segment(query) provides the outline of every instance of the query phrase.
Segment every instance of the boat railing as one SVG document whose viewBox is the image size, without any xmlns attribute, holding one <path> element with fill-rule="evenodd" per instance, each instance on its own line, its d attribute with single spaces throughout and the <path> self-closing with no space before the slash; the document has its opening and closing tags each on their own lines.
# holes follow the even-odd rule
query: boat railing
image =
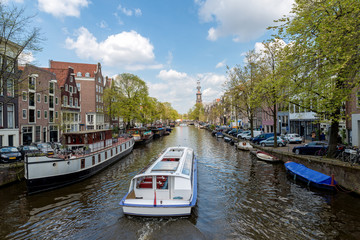
<svg viewBox="0 0 360 240">
<path fill-rule="evenodd" d="M 53 157 L 60 158 L 65 158 L 63 159 L 72 158 L 78 158 L 82 157 L 99 152 L 100 151 L 114 147 L 115 147 L 122 144 L 127 141 L 128 141 L 129 138 L 127 137 L 121 136 L 123 137 L 113 138 L 112 140 L 112 144 L 107 146 L 102 146 L 85 149 L 84 148 L 84 147 L 72 150 L 66 149 L 62 149 L 55 153 Z"/>
</svg>

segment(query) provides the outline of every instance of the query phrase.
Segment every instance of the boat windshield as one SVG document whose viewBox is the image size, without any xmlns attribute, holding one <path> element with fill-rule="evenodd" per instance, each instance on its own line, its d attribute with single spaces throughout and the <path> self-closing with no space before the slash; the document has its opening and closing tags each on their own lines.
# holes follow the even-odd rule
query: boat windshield
<svg viewBox="0 0 360 240">
<path fill-rule="evenodd" d="M 189 177 L 190 173 L 192 164 L 192 161 L 193 155 L 191 151 L 188 151 L 186 157 L 182 171 L 182 174 L 188 175 Z"/>
</svg>

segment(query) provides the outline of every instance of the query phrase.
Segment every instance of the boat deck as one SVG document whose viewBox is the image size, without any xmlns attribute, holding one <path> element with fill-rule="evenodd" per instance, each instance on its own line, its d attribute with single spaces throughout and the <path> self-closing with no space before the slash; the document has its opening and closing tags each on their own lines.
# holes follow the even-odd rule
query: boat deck
<svg viewBox="0 0 360 240">
<path fill-rule="evenodd" d="M 88 155 L 100 152 L 106 149 L 109 149 L 116 146 L 128 141 L 129 139 L 130 138 L 119 137 L 116 141 L 111 144 L 113 145 L 104 148 L 98 149 L 89 153 L 79 152 L 75 152 L 70 154 L 66 154 L 58 153 L 47 157 L 52 158 L 59 158 L 63 159 L 72 158 L 79 158 L 84 157 Z"/>
</svg>

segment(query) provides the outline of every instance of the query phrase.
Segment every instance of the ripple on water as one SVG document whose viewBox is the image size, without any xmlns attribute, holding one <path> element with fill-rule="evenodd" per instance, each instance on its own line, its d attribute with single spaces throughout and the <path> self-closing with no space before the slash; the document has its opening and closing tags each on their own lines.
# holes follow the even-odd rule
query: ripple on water
<svg viewBox="0 0 360 240">
<path fill-rule="evenodd" d="M 270 164 L 251 158 L 248 152 L 239 151 L 222 140 L 214 138 L 208 131 L 191 127 L 178 128 L 171 135 L 154 141 L 144 147 L 136 149 L 127 157 L 93 177 L 77 184 L 64 188 L 32 196 L 24 196 L 24 188 L 17 186 L 7 188 L 11 194 L 0 188 L 0 217 L 3 221 L 0 225 L 0 239 L 121 239 L 275 239 L 356 239 L 360 230 L 358 222 L 360 215 L 360 204 L 358 198 L 344 194 L 330 195 L 313 192 L 288 180 L 282 164 Z M 126 217 L 118 203 L 128 190 L 131 178 L 165 148 L 176 145 L 194 147 L 198 162 L 198 204 L 193 210 L 192 216 L 188 218 L 177 218 L 161 219 Z"/>
</svg>

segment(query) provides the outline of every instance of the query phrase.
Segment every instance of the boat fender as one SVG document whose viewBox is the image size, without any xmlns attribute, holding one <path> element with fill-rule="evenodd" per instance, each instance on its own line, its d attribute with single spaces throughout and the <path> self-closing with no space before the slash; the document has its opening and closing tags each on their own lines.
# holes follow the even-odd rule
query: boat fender
<svg viewBox="0 0 360 240">
<path fill-rule="evenodd" d="M 309 180 L 307 184 L 308 187 L 310 187 L 310 185 L 311 181 Z"/>
<path fill-rule="evenodd" d="M 294 181 L 296 181 L 296 174 L 294 174 Z"/>
</svg>

